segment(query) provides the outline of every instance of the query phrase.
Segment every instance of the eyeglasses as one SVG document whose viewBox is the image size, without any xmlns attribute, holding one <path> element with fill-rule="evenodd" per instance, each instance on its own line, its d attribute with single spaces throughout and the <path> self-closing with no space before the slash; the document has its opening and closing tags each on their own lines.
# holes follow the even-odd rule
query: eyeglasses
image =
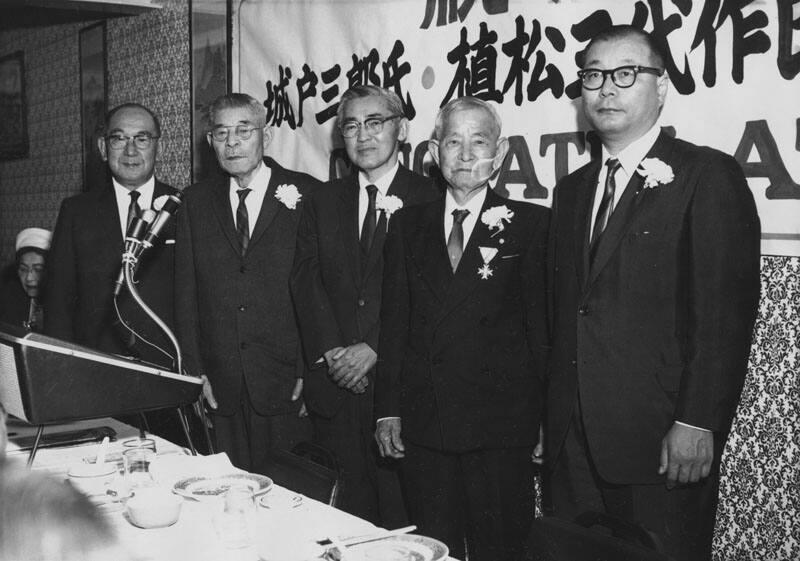
<svg viewBox="0 0 800 561">
<path fill-rule="evenodd" d="M 605 82 L 607 76 L 611 76 L 613 82 L 617 87 L 624 88 L 630 87 L 635 83 L 638 73 L 647 73 L 659 76 L 663 75 L 664 69 L 649 67 L 630 65 L 632 66 L 622 66 L 614 69 L 606 70 L 591 68 L 581 70 L 576 72 L 581 80 L 583 88 L 589 90 L 596 90 L 601 88 Z"/>
<path fill-rule="evenodd" d="M 360 129 L 363 127 L 367 134 L 372 135 L 379 134 L 382 130 L 385 122 L 386 122 L 399 117 L 403 117 L 403 115 L 396 114 L 385 117 L 375 117 L 366 119 L 363 123 L 354 120 L 348 121 L 339 126 L 342 137 L 349 138 L 356 137 L 359 133 Z"/>
<path fill-rule="evenodd" d="M 126 148 L 129 141 L 133 141 L 135 147 L 140 150 L 144 150 L 150 147 L 153 141 L 154 140 L 160 137 L 146 133 L 141 133 L 133 136 L 118 134 L 113 134 L 106 137 L 106 139 L 111 149 L 118 150 Z"/>
<path fill-rule="evenodd" d="M 259 127 L 249 127 L 245 125 L 238 125 L 234 126 L 220 126 L 216 127 L 208 133 L 209 138 L 210 138 L 217 142 L 223 142 L 227 141 L 232 130 L 235 137 L 242 140 L 248 140 L 252 135 L 254 131 L 259 130 Z"/>
</svg>

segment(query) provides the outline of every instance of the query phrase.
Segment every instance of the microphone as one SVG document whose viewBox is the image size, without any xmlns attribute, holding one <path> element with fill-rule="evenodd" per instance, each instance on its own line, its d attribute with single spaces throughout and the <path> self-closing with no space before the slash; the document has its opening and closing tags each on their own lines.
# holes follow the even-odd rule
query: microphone
<svg viewBox="0 0 800 561">
<path fill-rule="evenodd" d="M 136 248 L 142 244 L 142 239 L 151 223 L 156 217 L 156 213 L 150 209 L 142 211 L 141 217 L 133 217 L 126 233 L 125 242 L 125 250 L 123 256 L 123 263 L 119 274 L 115 283 L 114 292 L 115 297 L 120 294 L 125 278 L 124 274 L 126 263 L 137 254 Z"/>
<path fill-rule="evenodd" d="M 143 243 L 143 250 L 152 247 L 155 241 L 160 235 L 165 226 L 172 218 L 176 214 L 178 209 L 182 202 L 183 193 L 179 191 L 169 195 L 158 210 L 158 213 L 144 236 Z"/>
</svg>

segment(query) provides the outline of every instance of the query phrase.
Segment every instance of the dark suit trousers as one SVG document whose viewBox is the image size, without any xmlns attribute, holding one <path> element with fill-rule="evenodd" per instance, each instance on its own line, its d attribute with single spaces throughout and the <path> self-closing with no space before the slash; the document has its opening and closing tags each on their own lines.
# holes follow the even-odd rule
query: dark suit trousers
<svg viewBox="0 0 800 561">
<path fill-rule="evenodd" d="M 666 553 L 678 561 L 706 561 L 710 559 L 718 493 L 720 457 L 723 446 L 715 437 L 715 458 L 710 476 L 700 482 L 667 490 L 664 484 L 648 485 L 614 485 L 602 480 L 592 463 L 582 425 L 578 417 L 573 417 L 563 448 L 552 469 L 550 487 L 553 515 L 570 521 L 580 513 L 590 510 L 606 513 L 640 525 L 657 535 Z M 657 470 L 659 458 L 654 458 L 653 470 Z"/>
<path fill-rule="evenodd" d="M 451 556 L 465 560 L 467 550 L 470 561 L 513 561 L 519 558 L 526 535 L 534 518 L 534 467 L 531 461 L 532 447 L 486 450 L 461 453 L 447 453 L 415 445 L 405 439 L 405 458 L 403 462 L 403 473 L 411 522 L 418 526 L 418 532 L 443 541 L 449 547 Z"/>
<path fill-rule="evenodd" d="M 346 396 L 339 410 L 331 419 L 309 412 L 314 430 L 314 441 L 333 452 L 339 465 L 341 486 L 337 508 L 365 519 L 373 523 L 390 529 L 407 525 L 408 520 L 400 486 L 397 462 L 378 458 L 377 448 L 374 442 L 373 401 L 370 394 Z"/>
<path fill-rule="evenodd" d="M 239 407 L 233 415 L 227 416 L 212 414 L 216 452 L 225 452 L 234 466 L 248 471 L 252 471 L 265 463 L 272 449 L 291 450 L 298 442 L 311 440 L 311 427 L 308 418 L 299 418 L 296 412 L 269 416 L 261 415 L 253 408 L 246 391 L 243 389 Z"/>
</svg>

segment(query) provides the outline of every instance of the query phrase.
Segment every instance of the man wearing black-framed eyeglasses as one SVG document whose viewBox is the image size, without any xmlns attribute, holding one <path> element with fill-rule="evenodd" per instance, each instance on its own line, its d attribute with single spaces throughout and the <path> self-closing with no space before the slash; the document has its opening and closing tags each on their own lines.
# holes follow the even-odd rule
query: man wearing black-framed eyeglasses
<svg viewBox="0 0 800 561">
<path fill-rule="evenodd" d="M 354 170 L 348 176 L 331 181 L 313 195 L 305 207 L 298 234 L 298 244 L 292 278 L 292 288 L 307 367 L 304 385 L 304 395 L 314 429 L 314 440 L 335 452 L 341 471 L 340 508 L 384 527 L 398 527 L 407 523 L 397 475 L 397 462 L 378 459 L 372 442 L 373 422 L 373 396 L 383 272 L 383 246 L 391 214 L 402 206 L 410 206 L 435 199 L 438 195 L 432 181 L 404 167 L 398 160 L 401 145 L 408 137 L 409 123 L 403 114 L 403 104 L 397 93 L 372 85 L 357 85 L 346 91 L 341 97 L 338 114 L 338 127 Z"/>
<path fill-rule="evenodd" d="M 113 294 L 114 284 L 120 269 L 125 234 L 130 222 L 145 210 L 154 209 L 154 201 L 178 191 L 155 177 L 156 162 L 160 153 L 162 132 L 158 118 L 149 108 L 137 103 L 126 103 L 109 110 L 97 146 L 103 161 L 107 162 L 111 177 L 105 184 L 86 185 L 86 192 L 64 200 L 59 213 L 48 260 L 48 290 L 45 296 L 45 333 L 110 353 L 134 357 L 172 369 L 172 359 L 159 349 L 171 349 L 171 342 L 133 300 L 125 289 L 116 298 L 117 313 Z M 173 282 L 174 224 L 168 224 L 152 249 L 142 259 L 136 272 L 137 288 L 142 298 L 168 326 L 173 326 L 173 303 L 170 288 Z M 177 416 L 170 412 L 147 414 L 151 430 L 176 441 L 184 441 Z"/>
<path fill-rule="evenodd" d="M 615 26 L 597 35 L 588 43 L 580 75 L 584 114 L 602 142 L 600 157 L 563 179 L 555 188 L 550 250 L 553 336 L 548 393 L 547 454 L 552 473 L 551 497 L 555 515 L 570 520 L 585 510 L 605 512 L 646 527 L 657 535 L 670 557 L 680 560 L 709 560 L 715 519 L 720 457 L 743 384 L 759 296 L 759 221 L 753 198 L 738 162 L 724 153 L 667 136 L 657 124 L 669 89 L 660 47 L 650 34 L 631 26 Z"/>
</svg>

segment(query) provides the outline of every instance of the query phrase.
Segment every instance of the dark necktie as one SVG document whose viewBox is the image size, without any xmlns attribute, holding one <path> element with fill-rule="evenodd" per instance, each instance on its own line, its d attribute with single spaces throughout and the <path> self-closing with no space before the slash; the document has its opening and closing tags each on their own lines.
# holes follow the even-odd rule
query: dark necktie
<svg viewBox="0 0 800 561">
<path fill-rule="evenodd" d="M 141 208 L 138 203 L 138 199 L 140 196 L 140 192 L 133 190 L 129 192 L 130 202 L 129 204 L 126 225 L 126 234 L 130 227 L 132 220 L 133 222 L 134 217 L 141 218 L 142 213 Z"/>
<path fill-rule="evenodd" d="M 607 224 L 613 209 L 613 203 L 616 186 L 614 175 L 620 166 L 619 160 L 615 158 L 610 158 L 606 161 L 607 173 L 603 194 L 595 220 L 590 243 L 590 260 L 593 260 L 596 249 L 599 244 L 599 240 Z"/>
<path fill-rule="evenodd" d="M 377 187 L 371 184 L 366 186 L 368 197 L 368 202 L 367 211 L 362 226 L 360 237 L 360 241 L 361 247 L 365 254 L 368 254 L 373 241 L 377 223 L 376 199 L 377 195 Z"/>
<path fill-rule="evenodd" d="M 236 214 L 236 226 L 241 248 L 241 255 L 244 256 L 248 246 L 250 237 L 249 218 L 245 200 L 247 196 L 252 190 L 247 188 L 237 190 L 239 201 Z"/>
<path fill-rule="evenodd" d="M 465 209 L 457 209 L 452 211 L 453 221 L 453 225 L 448 238 L 447 244 L 448 254 L 453 272 L 455 272 L 463 254 L 463 242 L 464 238 L 463 223 L 470 211 Z"/>
</svg>

